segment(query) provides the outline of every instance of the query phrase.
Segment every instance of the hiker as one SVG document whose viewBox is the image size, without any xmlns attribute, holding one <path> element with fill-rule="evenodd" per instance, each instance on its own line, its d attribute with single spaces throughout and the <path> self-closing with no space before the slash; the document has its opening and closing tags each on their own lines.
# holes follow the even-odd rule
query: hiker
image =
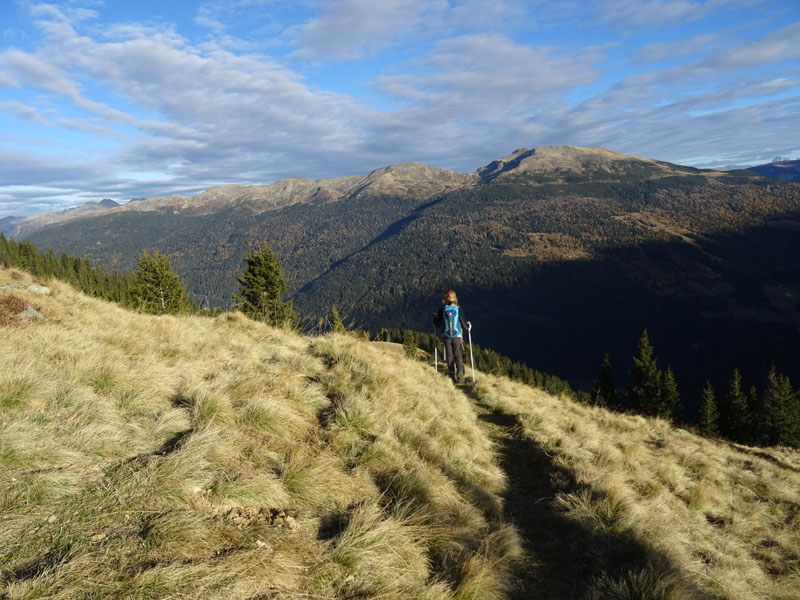
<svg viewBox="0 0 800 600">
<path fill-rule="evenodd" d="M 443 306 L 439 310 L 434 317 L 433 322 L 438 334 L 442 339 L 445 350 L 445 355 L 449 374 L 455 383 L 464 383 L 463 344 L 463 332 L 468 329 L 469 324 L 464 317 L 463 309 L 459 306 L 455 290 L 449 289 L 444 292 L 442 299 Z"/>
</svg>

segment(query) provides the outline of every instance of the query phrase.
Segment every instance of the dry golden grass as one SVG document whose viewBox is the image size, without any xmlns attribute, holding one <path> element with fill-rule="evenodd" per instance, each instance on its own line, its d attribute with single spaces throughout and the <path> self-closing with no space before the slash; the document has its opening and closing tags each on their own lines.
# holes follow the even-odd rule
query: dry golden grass
<svg viewBox="0 0 800 600">
<path fill-rule="evenodd" d="M 420 364 L 375 352 L 371 345 L 343 335 L 309 339 L 228 314 L 215 318 L 141 315 L 86 297 L 55 281 L 50 297 L 21 290 L 16 294 L 39 307 L 48 320 L 0 329 L 0 596 L 11 599 L 109 597 L 158 598 L 500 598 L 509 582 L 508 569 L 517 549 L 516 534 L 502 519 L 503 474 L 496 464 L 493 446 L 477 425 L 475 409 L 466 397 Z M 0 286 L 12 275 L 0 269 Z"/>
<path fill-rule="evenodd" d="M 656 598 L 797 599 L 800 588 L 800 470 L 797 466 L 798 453 L 787 449 L 757 449 L 705 439 L 658 420 L 616 414 L 551 396 L 504 379 L 483 376 L 475 393 L 489 410 L 513 416 L 518 437 L 543 457 L 551 478 L 561 478 L 550 506 L 567 522 L 575 522 L 578 536 L 584 536 L 584 548 L 573 560 L 595 560 L 596 569 L 584 569 L 586 597 L 611 598 Z M 617 554 L 631 558 L 627 566 L 602 560 L 602 556 Z"/>
<path fill-rule="evenodd" d="M 399 347 L 368 343 L 343 334 L 310 339 L 229 314 L 213 318 L 140 315 L 82 295 L 55 281 L 51 297 L 20 290 L 14 294 L 39 307 L 48 320 L 0 328 L 0 597 L 12 600 L 40 598 L 223 598 L 227 599 L 386 598 L 485 600 L 517 598 L 790 600 L 800 587 L 800 457 L 788 449 L 755 449 L 702 439 L 657 420 L 622 415 L 560 399 L 509 380 L 482 375 L 474 388 L 457 388 L 422 362 L 406 359 Z M 13 276 L 0 268 L 0 286 Z"/>
</svg>

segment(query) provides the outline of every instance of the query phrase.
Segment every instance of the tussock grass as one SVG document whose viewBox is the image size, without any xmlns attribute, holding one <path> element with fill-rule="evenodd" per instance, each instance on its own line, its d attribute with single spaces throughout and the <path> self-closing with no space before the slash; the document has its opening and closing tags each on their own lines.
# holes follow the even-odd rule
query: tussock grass
<svg viewBox="0 0 800 600">
<path fill-rule="evenodd" d="M 562 537 L 559 565 L 551 557 L 552 547 L 538 539 L 534 523 L 519 522 L 528 547 L 528 561 L 543 563 L 528 572 L 529 580 L 564 578 L 560 591 L 539 591 L 541 597 L 632 598 L 666 598 L 786 599 L 796 597 L 800 578 L 800 471 L 797 467 L 798 453 L 787 449 L 757 449 L 705 439 L 655 419 L 617 414 L 552 396 L 500 378 L 483 376 L 474 392 L 482 404 L 495 413 L 513 416 L 517 450 L 536 465 L 544 488 L 540 493 L 548 528 Z M 578 572 L 581 579 L 572 589 L 566 582 Z"/>
<path fill-rule="evenodd" d="M 484 374 L 467 394 L 426 366 L 386 347 L 339 334 L 310 339 L 226 313 L 214 318 L 139 315 L 77 293 L 64 284 L 50 281 L 51 296 L 14 292 L 40 308 L 48 320 L 0 328 L 0 595 L 9 599 L 111 597 L 150 598 L 391 598 L 498 600 L 502 598 L 795 599 L 800 579 L 800 455 L 785 448 L 757 449 L 703 439 L 658 420 L 614 414 Z M 12 276 L 0 268 L 0 286 Z"/>
<path fill-rule="evenodd" d="M 502 493 L 507 482 L 496 463 L 495 448 L 479 428 L 471 401 L 421 364 L 377 351 L 370 344 L 342 334 L 313 339 L 268 327 L 232 313 L 210 318 L 141 315 L 83 296 L 60 282 L 50 282 L 50 297 L 18 291 L 23 300 L 36 303 L 48 320 L 2 328 L 0 345 L 0 595 L 9 599 L 98 597 L 285 598 L 494 598 L 508 587 L 517 533 L 502 520 Z M 0 269 L 0 285 L 11 275 Z"/>
</svg>

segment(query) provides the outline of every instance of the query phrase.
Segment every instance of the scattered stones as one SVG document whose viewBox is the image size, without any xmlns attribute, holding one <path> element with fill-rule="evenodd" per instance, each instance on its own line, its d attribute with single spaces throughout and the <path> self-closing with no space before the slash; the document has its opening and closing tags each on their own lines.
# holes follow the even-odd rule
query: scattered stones
<svg viewBox="0 0 800 600">
<path fill-rule="evenodd" d="M 27 306 L 25 310 L 16 315 L 16 318 L 20 319 L 24 319 L 28 318 L 44 320 L 46 318 L 42 314 L 31 306 Z"/>
<path fill-rule="evenodd" d="M 51 291 L 49 287 L 34 284 L 27 286 L 27 290 L 33 292 L 45 295 L 50 295 Z"/>
<path fill-rule="evenodd" d="M 19 289 L 23 289 L 27 286 L 26 285 L 20 282 L 14 282 L 14 283 L 0 287 L 0 291 L 15 291 Z"/>
<path fill-rule="evenodd" d="M 239 529 L 247 527 L 254 523 L 262 522 L 278 528 L 284 528 L 292 530 L 298 529 L 299 525 L 293 517 L 287 514 L 286 510 L 250 506 L 252 507 L 217 507 L 214 511 L 216 517 L 231 523 Z"/>
<path fill-rule="evenodd" d="M 259 548 L 264 550 L 268 552 L 272 552 L 274 551 L 273 547 L 269 544 L 265 542 L 260 539 L 259 538 L 256 542 L 256 546 Z"/>
</svg>

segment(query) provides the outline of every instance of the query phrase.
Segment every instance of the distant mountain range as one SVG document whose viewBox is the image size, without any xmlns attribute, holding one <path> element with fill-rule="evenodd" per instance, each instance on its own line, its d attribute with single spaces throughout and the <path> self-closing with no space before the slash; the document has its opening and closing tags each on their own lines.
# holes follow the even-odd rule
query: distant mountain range
<svg viewBox="0 0 800 600">
<path fill-rule="evenodd" d="M 89 202 L 77 207 L 57 212 L 43 213 L 27 217 L 7 217 L 0 219 L 0 233 L 20 237 L 27 233 L 48 225 L 61 223 L 88 216 L 93 216 L 121 205 L 112 199 L 104 199 L 98 202 Z"/>
<path fill-rule="evenodd" d="M 455 287 L 474 328 L 476 342 L 585 387 L 595 375 L 605 351 L 623 378 L 641 331 L 647 327 L 663 365 L 670 364 L 690 389 L 707 377 L 722 379 L 736 366 L 755 379 L 774 361 L 782 373 L 800 376 L 797 351 L 800 341 L 800 185 L 768 179 L 751 171 L 708 171 L 594 148 L 561 146 L 521 149 L 467 175 L 414 163 L 399 163 L 361 176 L 324 180 L 291 178 L 265 186 L 224 186 L 191 198 L 171 196 L 78 213 L 64 213 L 16 224 L 16 234 L 42 247 L 88 257 L 115 269 L 130 269 L 143 248 L 165 251 L 197 300 L 207 306 L 229 305 L 247 247 L 263 239 L 273 247 L 283 265 L 297 309 L 304 314 L 324 316 L 334 304 L 358 326 L 375 330 L 383 326 L 426 330 L 444 288 Z"/>
<path fill-rule="evenodd" d="M 771 178 L 785 181 L 796 182 L 800 182 L 800 160 L 792 160 L 779 158 L 767 164 L 749 168 L 750 170 Z"/>
</svg>

